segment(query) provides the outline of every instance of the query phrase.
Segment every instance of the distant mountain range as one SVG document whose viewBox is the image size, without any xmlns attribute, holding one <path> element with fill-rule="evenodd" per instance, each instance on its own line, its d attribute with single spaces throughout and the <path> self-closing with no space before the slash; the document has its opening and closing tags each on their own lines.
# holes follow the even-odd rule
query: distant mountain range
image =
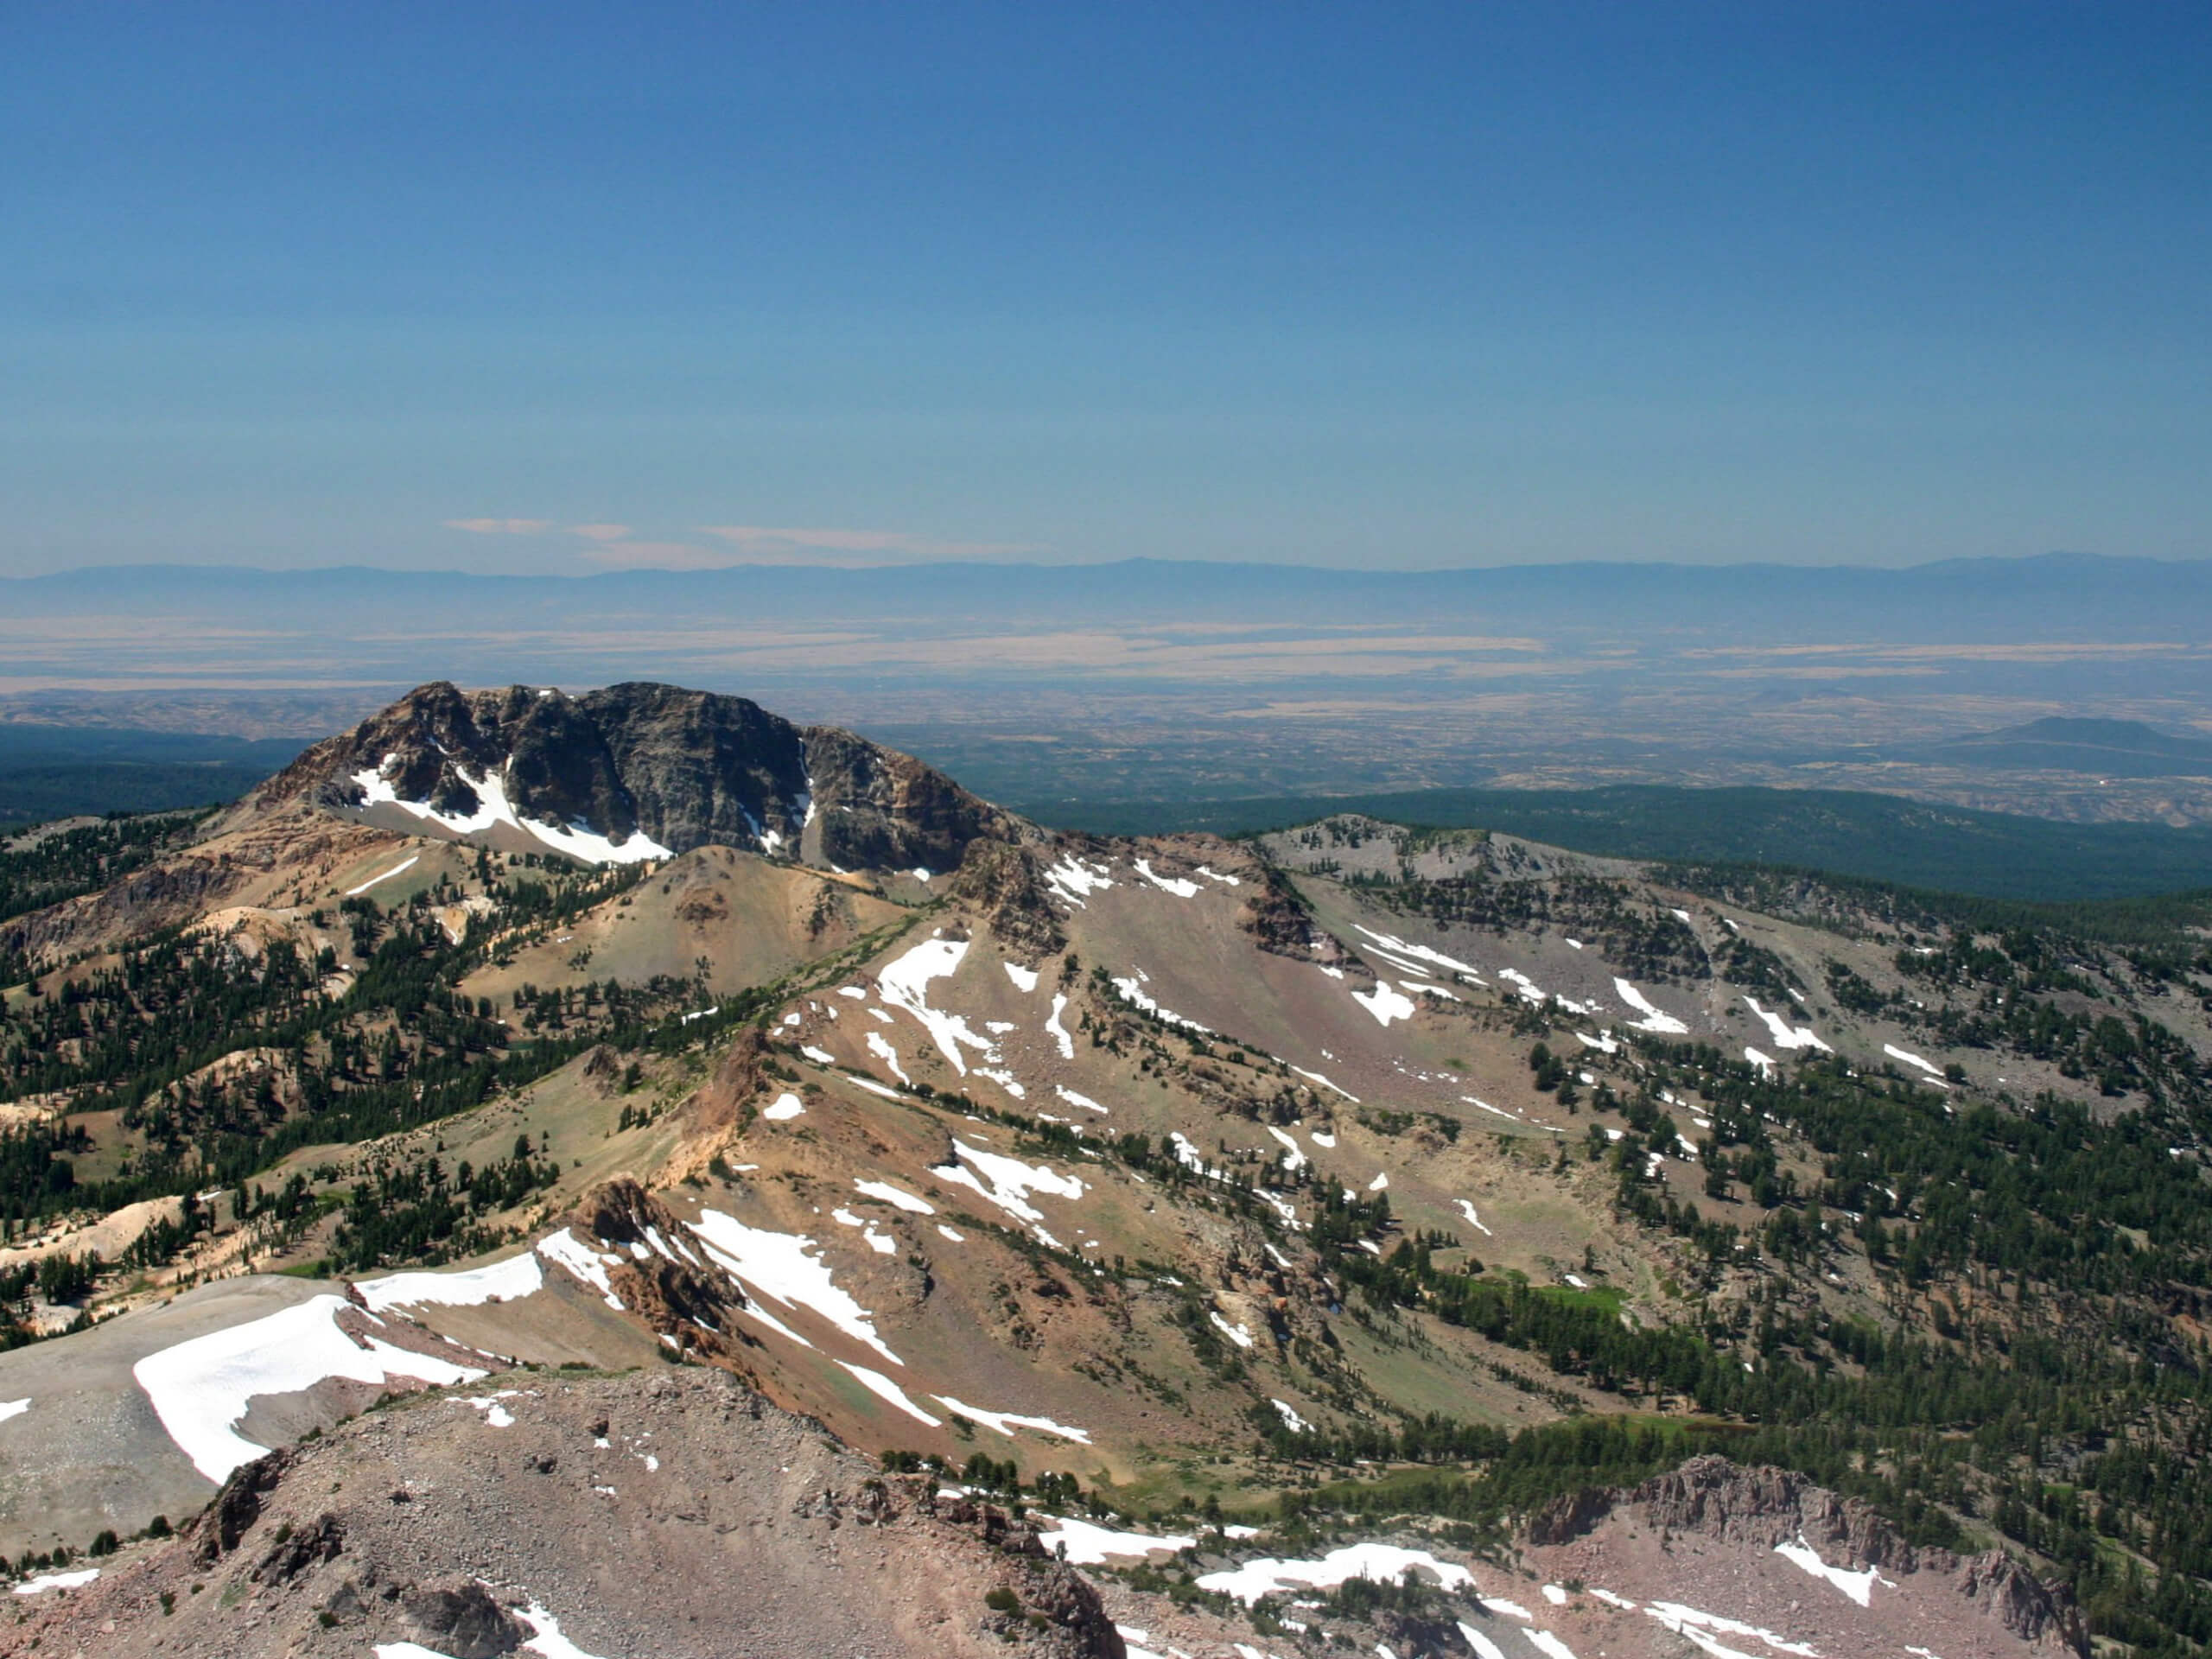
<svg viewBox="0 0 2212 1659">
<path fill-rule="evenodd" d="M 253 631 L 333 620 L 349 633 L 363 622 L 404 613 L 424 624 L 412 634 L 423 659 L 451 669 L 435 636 L 455 626 L 606 626 L 638 615 L 822 624 L 834 616 L 1011 627 L 1139 620 L 1357 625 L 1477 621 L 1718 638 L 1745 629 L 1754 642 L 2064 639 L 2190 640 L 2212 603 L 2212 563 L 2056 553 L 2031 558 L 1955 560 L 1906 568 L 1596 562 L 1424 571 L 1395 571 L 1144 559 L 1077 565 L 940 563 L 859 569 L 753 565 L 702 571 L 631 571 L 578 577 L 488 575 L 349 567 L 275 571 L 219 564 L 101 567 L 0 582 L 0 612 L 16 617 L 220 615 L 245 626 L 235 646 L 251 656 Z"/>
<path fill-rule="evenodd" d="M 2048 717 L 1994 731 L 1971 735 L 1921 749 L 1912 757 L 1941 764 L 1999 769 L 2063 771 L 2131 778 L 2212 777 L 2212 740 L 2164 733 L 2140 721 L 2083 718 Z"/>
</svg>

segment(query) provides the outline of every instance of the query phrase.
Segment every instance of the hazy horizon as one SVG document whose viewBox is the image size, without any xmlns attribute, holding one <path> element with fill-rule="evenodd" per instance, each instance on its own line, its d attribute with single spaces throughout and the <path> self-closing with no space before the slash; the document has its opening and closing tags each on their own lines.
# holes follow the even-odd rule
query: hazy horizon
<svg viewBox="0 0 2212 1659">
<path fill-rule="evenodd" d="M 1040 15 L 1021 7 L 659 8 L 611 28 L 597 9 L 282 10 L 194 2 L 129 16 L 48 7 L 10 19 L 0 137 L 19 162 L 0 289 L 0 573 L 178 561 L 550 573 L 756 562 L 1164 558 L 1413 570 L 1602 560 L 1894 566 L 2073 547 L 2167 558 L 2212 554 L 2201 480 L 2212 474 L 2212 115 L 2199 83 L 2212 16 L 2160 6 L 1407 8 L 1382 15 L 1233 6 Z"/>
</svg>

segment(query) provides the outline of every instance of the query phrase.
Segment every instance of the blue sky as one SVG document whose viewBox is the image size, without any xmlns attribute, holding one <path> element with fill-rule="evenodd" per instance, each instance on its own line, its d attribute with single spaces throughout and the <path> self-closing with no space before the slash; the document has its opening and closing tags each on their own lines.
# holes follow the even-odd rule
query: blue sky
<svg viewBox="0 0 2212 1659">
<path fill-rule="evenodd" d="M 2204 480 L 2212 475 L 2212 10 L 2199 5 L 871 6 L 207 5 L 8 8 L 0 41 L 0 574 L 144 559 L 565 571 L 760 559 L 1192 557 L 1411 567 L 1600 558 L 1892 563 L 2064 549 L 2190 558 L 2212 553 Z"/>
</svg>

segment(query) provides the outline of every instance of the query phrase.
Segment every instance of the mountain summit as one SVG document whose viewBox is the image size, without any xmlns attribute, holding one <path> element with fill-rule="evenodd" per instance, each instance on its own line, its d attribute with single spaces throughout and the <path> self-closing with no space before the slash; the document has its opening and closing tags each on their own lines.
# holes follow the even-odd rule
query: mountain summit
<svg viewBox="0 0 2212 1659">
<path fill-rule="evenodd" d="M 301 798 L 417 834 L 428 828 L 518 850 L 550 849 L 591 863 L 633 862 L 719 844 L 831 868 L 953 869 L 977 837 L 1011 838 L 1022 824 L 918 760 L 832 727 L 797 725 L 745 699 L 640 681 L 569 696 L 556 689 L 520 686 L 465 692 L 447 681 L 424 684 L 352 730 L 313 747 L 253 798 L 258 808 Z"/>
</svg>

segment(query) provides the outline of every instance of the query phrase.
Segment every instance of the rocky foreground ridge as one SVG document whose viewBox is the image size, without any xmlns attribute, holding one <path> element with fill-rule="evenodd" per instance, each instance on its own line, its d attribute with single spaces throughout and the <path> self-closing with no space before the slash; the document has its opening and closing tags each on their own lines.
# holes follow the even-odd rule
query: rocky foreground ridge
<svg viewBox="0 0 2212 1659">
<path fill-rule="evenodd" d="M 473 1389 L 415 1395 L 238 1469 L 207 1510 L 172 1540 L 87 1586 L 20 1603 L 0 1633 L 0 1651 L 135 1656 L 162 1653 L 358 1657 L 375 1646 L 408 1643 L 455 1659 L 496 1659 L 554 1635 L 585 1653 L 811 1659 L 819 1655 L 1034 1655 L 1056 1659 L 1121 1659 L 1126 1649 L 1088 1581 L 1044 1551 L 1033 1529 L 992 1505 L 936 1495 L 919 1479 L 883 1477 L 808 1421 L 777 1409 L 718 1370 L 610 1376 L 518 1374 Z"/>
</svg>

